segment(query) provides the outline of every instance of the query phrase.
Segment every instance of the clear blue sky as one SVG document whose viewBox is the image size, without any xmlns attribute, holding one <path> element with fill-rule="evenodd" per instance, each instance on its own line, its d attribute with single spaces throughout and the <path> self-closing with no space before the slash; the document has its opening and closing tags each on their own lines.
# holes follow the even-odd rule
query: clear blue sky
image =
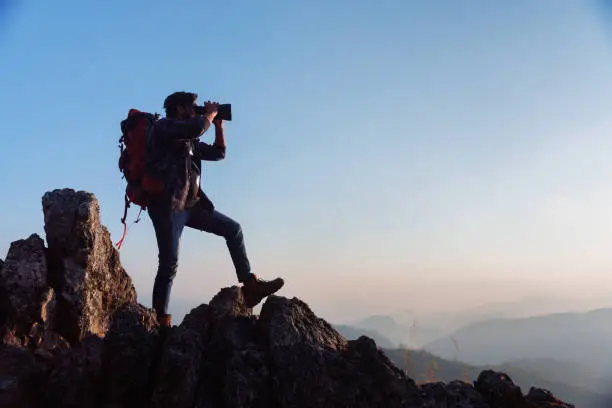
<svg viewBox="0 0 612 408">
<path fill-rule="evenodd" d="M 137 1 L 15 1 L 3 9 L 0 34 L 0 104 L 3 195 L 0 201 L 0 257 L 4 257 L 11 241 L 36 232 L 44 236 L 40 198 L 47 190 L 64 187 L 89 190 L 100 199 L 103 222 L 117 241 L 121 234 L 124 183 L 117 168 L 119 123 L 131 107 L 161 112 L 164 96 L 176 90 L 196 91 L 205 99 L 233 103 L 234 120 L 227 124 L 228 153 L 225 161 L 208 165 L 202 182 L 219 209 L 242 223 L 255 271 L 265 276 L 283 275 L 288 282 L 282 294 L 304 298 L 317 310 L 339 319 L 350 315 L 404 307 L 443 308 L 520 295 L 541 289 L 569 293 L 575 286 L 604 295 L 612 260 L 612 137 L 612 39 L 607 12 L 595 2 L 557 1 L 332 1 L 260 1 L 177 2 Z M 208 301 L 220 286 L 236 283 L 228 253 L 220 238 L 188 230 L 184 236 L 179 270 L 172 298 Z M 130 230 L 120 255 L 134 280 L 142 303 L 148 304 L 156 263 L 156 246 L 147 214 Z"/>
</svg>

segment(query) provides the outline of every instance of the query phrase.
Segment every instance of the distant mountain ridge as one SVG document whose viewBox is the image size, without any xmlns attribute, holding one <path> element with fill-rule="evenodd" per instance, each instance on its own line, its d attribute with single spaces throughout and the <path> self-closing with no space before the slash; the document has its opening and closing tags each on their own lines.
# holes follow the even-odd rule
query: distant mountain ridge
<svg viewBox="0 0 612 408">
<path fill-rule="evenodd" d="M 342 335 L 349 340 L 356 340 L 363 335 L 367 336 L 374 340 L 379 347 L 384 348 L 392 348 L 396 346 L 387 338 L 379 333 L 375 331 L 362 329 L 346 325 L 333 325 L 334 328 Z"/>
<path fill-rule="evenodd" d="M 520 386 L 523 390 L 533 386 L 542 387 L 548 389 L 560 398 L 573 404 L 578 408 L 608 408 L 612 406 L 612 395 L 599 391 L 594 391 L 589 383 L 582 386 L 546 377 L 547 374 L 541 373 L 520 366 L 521 362 L 516 362 L 498 365 L 489 365 L 477 366 L 458 361 L 451 361 L 422 350 L 386 349 L 385 353 L 397 366 L 403 368 L 409 376 L 419 382 L 441 381 L 445 382 L 457 379 L 470 382 L 474 380 L 478 373 L 486 369 L 490 369 L 503 372 L 510 376 L 514 383 Z M 575 372 L 566 372 L 566 377 L 572 378 Z M 537 361 L 528 362 L 523 360 L 526 365 L 537 364 Z M 563 364 L 562 361 L 558 363 L 560 368 Z"/>
<path fill-rule="evenodd" d="M 546 358 L 534 358 L 532 359 L 524 359 L 506 362 L 500 365 L 494 367 L 525 370 L 548 380 L 572 385 L 584 389 L 600 393 L 606 391 L 610 388 L 603 377 L 595 375 L 589 366 L 558 360 Z"/>
<path fill-rule="evenodd" d="M 562 312 L 524 317 L 496 317 L 478 320 L 487 314 L 452 313 L 440 314 L 431 321 L 424 320 L 427 324 L 436 323 L 447 329 L 452 326 L 446 324 L 453 323 L 458 329 L 444 333 L 443 327 L 439 329 L 443 334 L 421 346 L 403 342 L 409 349 L 416 350 L 422 348 L 427 351 L 411 351 L 407 357 L 405 352 L 397 349 L 402 339 L 413 339 L 424 332 L 413 314 L 407 311 L 403 318 L 399 315 L 373 315 L 354 323 L 354 328 L 365 332 L 370 330 L 388 338 L 396 346 L 392 349 L 383 347 L 393 361 L 399 366 L 414 364 L 408 371 L 414 379 L 424 381 L 436 371 L 440 380 L 472 378 L 472 374 L 488 368 L 508 373 L 515 382 L 524 388 L 533 385 L 545 387 L 580 408 L 612 408 L 612 403 L 607 395 L 612 384 L 612 315 L 612 308 L 599 308 L 582 312 Z M 506 315 L 521 314 L 520 307 L 508 307 Z M 501 306 L 496 310 L 491 309 L 489 317 L 502 312 L 505 307 Z M 414 318 L 413 327 L 404 324 Z M 460 324 L 471 319 L 476 320 L 463 326 Z M 434 324 L 427 328 L 435 334 Z M 457 317 L 458 321 L 452 322 L 453 317 Z"/>
<path fill-rule="evenodd" d="M 612 334 L 612 309 L 607 308 L 577 313 L 558 313 L 542 316 L 514 319 L 495 319 L 474 323 L 460 329 L 445 337 L 426 344 L 424 348 L 434 354 L 449 359 L 456 359 L 474 364 L 501 364 L 505 362 L 528 359 L 552 359 L 588 367 L 594 375 L 602 377 L 612 373 Z"/>
<path fill-rule="evenodd" d="M 377 332 L 386 337 L 396 346 L 406 346 L 412 348 L 420 348 L 434 341 L 445 337 L 469 325 L 481 322 L 499 319 L 512 319 L 551 315 L 559 312 L 568 313 L 579 313 L 588 309 L 586 302 L 555 296 L 528 296 L 515 301 L 503 301 L 491 303 L 461 311 L 426 313 L 420 313 L 407 309 L 389 314 L 375 314 L 355 321 L 344 323 L 350 326 Z"/>
</svg>

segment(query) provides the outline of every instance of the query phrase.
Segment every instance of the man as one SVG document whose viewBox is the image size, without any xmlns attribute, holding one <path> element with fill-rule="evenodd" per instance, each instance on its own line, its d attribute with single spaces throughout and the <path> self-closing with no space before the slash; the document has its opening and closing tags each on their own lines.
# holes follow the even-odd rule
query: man
<svg viewBox="0 0 612 408">
<path fill-rule="evenodd" d="M 276 292 L 285 284 L 281 277 L 270 281 L 262 280 L 252 273 L 245 246 L 240 224 L 216 210 L 213 204 L 200 187 L 201 161 L 218 161 L 224 159 L 226 148 L 223 121 L 216 118 L 218 103 L 206 101 L 204 115 L 197 115 L 194 110 L 198 95 L 190 92 L 176 92 L 165 98 L 164 107 L 167 116 L 156 123 L 150 142 L 151 146 L 148 167 L 165 181 L 165 190 L 161 197 L 149 204 L 148 210 L 156 235 L 159 253 L 158 268 L 153 290 L 153 307 L 157 313 L 159 324 L 164 328 L 171 327 L 171 316 L 167 312 L 172 283 L 177 271 L 180 239 L 185 226 L 214 234 L 225 238 L 238 280 L 243 285 L 242 290 L 247 307 L 254 307 L 264 298 Z M 215 139 L 212 145 L 197 140 L 210 126 L 213 122 L 215 129 Z"/>
</svg>

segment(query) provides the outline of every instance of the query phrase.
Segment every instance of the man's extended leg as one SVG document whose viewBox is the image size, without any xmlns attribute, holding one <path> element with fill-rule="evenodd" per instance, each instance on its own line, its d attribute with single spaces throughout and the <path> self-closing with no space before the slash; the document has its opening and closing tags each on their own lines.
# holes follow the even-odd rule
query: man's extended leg
<svg viewBox="0 0 612 408">
<path fill-rule="evenodd" d="M 242 229 L 239 223 L 218 211 L 209 209 L 198 203 L 191 210 L 186 225 L 189 227 L 214 234 L 225 238 L 230 255 L 235 268 L 237 277 L 239 282 L 244 284 L 245 301 L 248 307 L 252 307 L 259 303 L 263 298 L 272 294 L 279 290 L 284 284 L 283 280 L 279 278 L 269 281 L 261 279 L 251 272 L 251 268 L 246 251 Z"/>
<path fill-rule="evenodd" d="M 158 268 L 153 289 L 153 307 L 157 314 L 158 320 L 162 326 L 171 326 L 170 316 L 167 311 L 172 284 L 177 271 L 180 239 L 188 214 L 186 210 L 178 211 L 172 210 L 169 205 L 160 204 L 149 206 L 148 212 L 153 224 L 156 236 L 159 251 L 158 256 Z"/>
<path fill-rule="evenodd" d="M 186 224 L 188 227 L 211 233 L 225 238 L 228 249 L 237 274 L 238 281 L 244 283 L 250 279 L 251 271 L 251 267 L 247 255 L 241 226 L 237 222 L 223 214 L 215 210 L 208 210 L 197 204 L 192 209 Z"/>
</svg>

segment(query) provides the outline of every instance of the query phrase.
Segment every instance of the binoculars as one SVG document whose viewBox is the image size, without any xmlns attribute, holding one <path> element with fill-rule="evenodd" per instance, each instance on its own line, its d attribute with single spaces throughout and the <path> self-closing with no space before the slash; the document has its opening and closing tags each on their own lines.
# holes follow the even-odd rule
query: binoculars
<svg viewBox="0 0 612 408">
<path fill-rule="evenodd" d="M 218 107 L 218 112 L 215 118 L 216 119 L 221 119 L 227 121 L 231 121 L 232 119 L 231 104 L 220 104 Z M 204 106 L 196 106 L 194 109 L 196 113 L 196 114 L 201 115 L 205 113 L 205 109 Z"/>
</svg>

